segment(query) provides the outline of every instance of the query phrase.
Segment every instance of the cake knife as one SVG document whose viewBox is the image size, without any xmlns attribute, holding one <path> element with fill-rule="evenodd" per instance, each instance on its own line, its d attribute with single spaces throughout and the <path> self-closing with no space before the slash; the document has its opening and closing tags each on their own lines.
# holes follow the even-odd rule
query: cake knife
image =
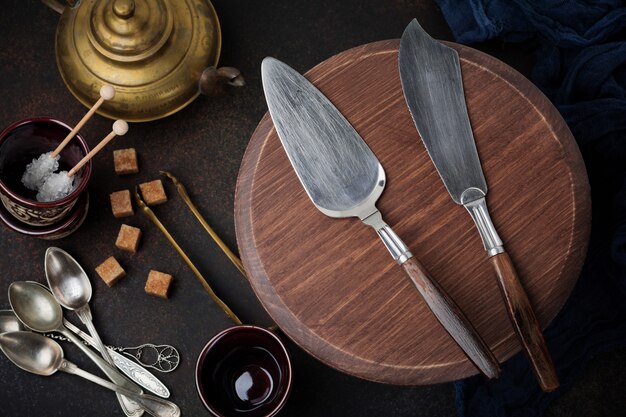
<svg viewBox="0 0 626 417">
<path fill-rule="evenodd" d="M 399 68 L 402 87 L 409 110 L 428 153 L 454 202 L 465 207 L 474 221 L 496 273 L 501 291 L 506 303 L 509 316 L 542 389 L 547 392 L 555 390 L 560 384 L 538 321 L 513 265 L 491 220 L 486 203 L 487 186 L 478 155 L 466 107 L 459 58 L 455 50 L 431 38 L 414 19 L 406 28 L 401 39 L 399 54 Z"/>
</svg>

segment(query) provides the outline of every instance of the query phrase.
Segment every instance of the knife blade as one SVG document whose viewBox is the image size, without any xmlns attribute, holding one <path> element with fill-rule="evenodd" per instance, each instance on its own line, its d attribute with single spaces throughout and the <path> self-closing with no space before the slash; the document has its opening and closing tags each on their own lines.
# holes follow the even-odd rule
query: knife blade
<svg viewBox="0 0 626 417">
<path fill-rule="evenodd" d="M 490 217 L 485 199 L 488 190 L 478 154 L 466 107 L 459 56 L 455 50 L 431 38 L 414 19 L 406 28 L 400 41 L 399 60 L 400 78 L 404 95 L 415 125 L 433 163 L 454 202 L 465 207 L 473 219 L 482 239 L 484 247 L 492 261 L 507 308 L 507 312 L 543 391 L 552 391 L 559 386 L 558 378 L 538 321 L 510 258 L 504 249 L 503 244 Z"/>
<path fill-rule="evenodd" d="M 357 217 L 374 229 L 398 264 L 402 267 L 437 319 L 481 372 L 491 378 L 498 376 L 500 368 L 497 360 L 461 310 L 437 283 L 411 253 L 409 249 L 383 219 L 376 206 L 376 202 L 383 192 L 386 181 L 385 171 L 374 154 L 356 131 L 339 111 L 316 87 L 300 74 L 285 64 L 273 58 L 265 58 L 262 63 L 262 82 L 270 114 L 282 145 L 299 179 L 312 202 L 325 215 L 336 218 Z"/>
</svg>

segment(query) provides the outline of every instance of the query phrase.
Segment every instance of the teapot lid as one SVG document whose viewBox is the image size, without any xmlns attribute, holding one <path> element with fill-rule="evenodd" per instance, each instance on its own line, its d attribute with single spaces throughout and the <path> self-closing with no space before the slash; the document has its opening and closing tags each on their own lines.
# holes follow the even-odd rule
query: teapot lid
<svg viewBox="0 0 626 417">
<path fill-rule="evenodd" d="M 161 118 L 178 111 L 199 95 L 198 81 L 203 70 L 218 63 L 221 44 L 221 36 L 219 22 L 213 6 L 208 0 L 83 0 L 77 7 L 65 9 L 57 28 L 56 43 L 57 63 L 64 82 L 77 99 L 87 106 L 91 106 L 99 97 L 99 90 L 102 84 L 112 84 L 116 89 L 115 99 L 104 103 L 97 112 L 111 118 L 123 118 L 129 121 L 146 121 Z"/>
<path fill-rule="evenodd" d="M 113 60 L 130 62 L 144 59 L 158 52 L 171 35 L 173 24 L 173 15 L 163 0 L 114 0 L 110 2 L 96 2 L 90 13 L 90 25 L 87 35 L 92 45 L 103 55 Z"/>
</svg>

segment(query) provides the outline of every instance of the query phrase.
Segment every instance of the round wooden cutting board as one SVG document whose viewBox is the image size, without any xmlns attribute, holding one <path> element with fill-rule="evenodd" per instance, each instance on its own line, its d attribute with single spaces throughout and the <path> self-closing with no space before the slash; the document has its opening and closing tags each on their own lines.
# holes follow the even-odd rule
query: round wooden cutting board
<svg viewBox="0 0 626 417">
<path fill-rule="evenodd" d="M 356 219 L 332 219 L 319 212 L 310 201 L 291 166 L 267 113 L 252 136 L 239 173 L 235 205 L 238 243 L 250 283 L 269 314 L 289 337 L 315 357 L 339 370 L 367 379 L 397 384 L 428 384 L 458 379 L 478 372 L 439 324 L 399 266 L 395 263 L 373 230 Z M 468 110 L 489 190 L 487 201 L 495 224 L 518 271 L 541 324 L 546 327 L 561 308 L 573 288 L 584 259 L 590 227 L 590 195 L 584 164 L 570 131 L 554 107 L 528 80 L 500 61 L 468 47 L 451 44 L 460 54 Z M 501 362 L 521 349 L 510 325 L 493 271 L 472 220 L 463 207 L 454 204 L 428 156 L 411 119 L 402 94 L 397 65 L 398 41 L 392 40 L 357 47 L 326 60 L 308 72 L 307 77 L 337 106 L 374 152 L 387 172 L 387 186 L 377 205 L 387 222 L 459 305 Z"/>
</svg>

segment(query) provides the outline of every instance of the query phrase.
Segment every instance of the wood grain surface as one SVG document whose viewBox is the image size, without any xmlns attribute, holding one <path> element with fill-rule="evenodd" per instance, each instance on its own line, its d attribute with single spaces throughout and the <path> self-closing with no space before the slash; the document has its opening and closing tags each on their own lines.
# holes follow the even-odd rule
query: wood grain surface
<svg viewBox="0 0 626 417">
<path fill-rule="evenodd" d="M 491 261 L 497 276 L 503 299 L 507 307 L 507 311 L 536 377 L 541 389 L 545 392 L 552 392 L 561 385 L 544 337 L 541 331 L 541 326 L 537 319 L 530 301 L 521 283 L 511 259 L 507 253 L 503 252 L 491 257 Z"/>
<path fill-rule="evenodd" d="M 266 310 L 289 337 L 320 360 L 345 372 L 371 380 L 397 384 L 427 384 L 463 378 L 478 372 L 437 321 L 409 280 L 391 258 L 373 230 L 356 219 L 330 219 L 316 209 L 306 195 L 281 146 L 267 113 L 253 134 L 240 169 L 235 200 L 236 235 L 250 283 Z M 450 43 L 460 54 L 468 110 L 489 190 L 487 198 L 491 214 L 543 327 L 555 317 L 572 289 L 583 262 L 590 228 L 590 194 L 583 162 L 569 130 L 554 107 L 528 80 L 501 62 L 471 48 Z M 452 201 L 422 145 L 403 98 L 397 68 L 397 39 L 356 47 L 322 62 L 306 74 L 349 120 L 378 157 L 387 174 L 387 186 L 377 205 L 384 217 L 432 275 L 464 311 L 501 362 L 521 349 L 511 326 L 492 267 L 469 215 Z"/>
</svg>

